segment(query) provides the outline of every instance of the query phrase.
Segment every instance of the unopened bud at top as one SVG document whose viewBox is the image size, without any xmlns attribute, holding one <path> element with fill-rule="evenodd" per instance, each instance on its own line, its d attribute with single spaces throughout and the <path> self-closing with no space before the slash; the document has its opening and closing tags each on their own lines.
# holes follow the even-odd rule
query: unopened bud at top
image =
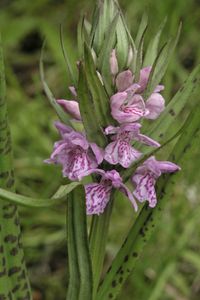
<svg viewBox="0 0 200 300">
<path fill-rule="evenodd" d="M 113 76 L 115 76 L 118 72 L 118 63 L 116 55 L 116 51 L 117 50 L 113 49 L 110 56 L 110 62 L 109 60 L 110 64 L 110 71 Z"/>
</svg>

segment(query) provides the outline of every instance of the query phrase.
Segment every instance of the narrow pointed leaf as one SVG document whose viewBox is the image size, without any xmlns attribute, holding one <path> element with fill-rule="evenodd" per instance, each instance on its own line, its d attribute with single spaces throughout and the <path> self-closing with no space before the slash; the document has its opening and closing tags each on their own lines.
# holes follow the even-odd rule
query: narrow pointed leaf
<svg viewBox="0 0 200 300">
<path fill-rule="evenodd" d="M 60 188 L 60 190 L 51 198 L 53 199 L 46 199 L 34 198 L 21 195 L 2 189 L 0 189 L 0 195 L 1 199 L 6 200 L 12 203 L 29 207 L 47 207 L 55 205 L 66 199 L 66 195 L 67 195 L 75 188 L 82 183 L 78 182 L 73 182 L 69 184 Z"/>
<path fill-rule="evenodd" d="M 152 66 L 158 54 L 158 49 L 161 35 L 166 23 L 167 19 L 166 17 L 163 22 L 161 24 L 158 31 L 155 36 L 151 41 L 148 46 L 147 49 L 145 57 L 143 66 Z"/>
<path fill-rule="evenodd" d="M 173 126 L 179 114 L 183 109 L 187 103 L 187 102 L 189 98 L 190 100 L 197 90 L 199 86 L 200 80 L 200 65 L 198 65 L 192 72 L 186 80 L 185 82 L 169 103 L 165 109 L 165 110 L 158 119 L 154 121 L 154 122 L 148 131 L 147 130 L 148 134 L 149 135 L 159 141 L 159 142 L 166 138 L 167 135 L 169 135 L 169 130 L 170 126 Z M 172 134 L 174 130 L 170 129 L 170 134 Z M 198 105 L 197 101 L 196 100 L 196 105 Z M 173 127 L 176 128 L 176 126 Z M 149 124 L 148 127 L 149 129 Z"/>
<path fill-rule="evenodd" d="M 86 78 L 87 78 L 85 70 L 85 67 L 82 62 L 80 62 L 79 67 L 79 73 L 78 92 L 79 106 L 83 123 L 86 133 L 87 137 L 90 142 L 95 142 L 100 146 L 104 147 L 106 143 L 106 139 L 103 133 L 103 128 L 100 127 L 98 115 L 96 114 L 95 107 L 93 100 L 88 88 L 88 84 Z"/>
<path fill-rule="evenodd" d="M 127 33 L 122 20 L 120 16 L 117 23 L 116 31 L 117 37 L 117 46 L 116 44 L 117 56 L 118 60 L 119 68 L 122 69 L 125 67 L 128 59 L 129 47 L 129 41 Z"/>
<path fill-rule="evenodd" d="M 67 54 L 67 53 L 64 42 L 63 37 L 63 29 L 61 24 L 60 29 L 60 38 L 61 46 L 64 58 L 66 65 L 66 67 L 69 73 L 71 81 L 73 82 L 74 86 L 76 86 L 77 82 L 77 81 L 72 70 L 72 69 L 69 58 Z"/>
<path fill-rule="evenodd" d="M 98 68 L 101 72 L 102 75 L 104 79 L 104 84 L 105 84 L 109 94 L 111 94 L 110 87 L 112 83 L 111 79 L 110 70 L 109 60 L 111 53 L 111 52 L 114 47 L 116 40 L 116 29 L 119 18 L 119 14 L 117 14 L 112 21 L 108 29 L 107 30 L 105 37 L 104 42 L 98 57 L 98 63 L 97 61 Z"/>
<path fill-rule="evenodd" d="M 85 44 L 85 69 L 89 90 L 90 90 L 95 109 L 99 122 L 100 126 L 104 128 L 115 121 L 110 117 L 110 101 L 108 96 L 103 85 L 102 84 L 97 74 L 95 66 L 89 47 Z"/>
<path fill-rule="evenodd" d="M 136 63 L 135 80 L 135 82 L 138 82 L 139 80 L 140 75 L 140 71 L 142 67 L 143 61 L 143 47 L 145 34 L 147 30 L 147 25 L 145 29 L 144 27 L 143 35 L 142 33 L 141 39 L 138 46 L 137 56 Z"/>
<path fill-rule="evenodd" d="M 56 101 L 56 100 L 45 79 L 44 71 L 43 56 L 44 48 L 45 44 L 43 44 L 43 45 L 40 58 L 40 75 L 43 87 L 46 95 L 51 105 L 55 110 L 61 121 L 65 123 L 66 124 L 71 125 L 70 120 L 69 122 L 70 117 L 67 113 L 63 111 L 63 110 L 60 106 Z"/>
<path fill-rule="evenodd" d="M 143 37 L 144 32 L 146 29 L 148 25 L 148 16 L 146 12 L 145 12 L 142 17 L 142 18 L 137 34 L 135 41 L 136 47 L 138 48 L 141 41 L 142 35 Z"/>
<path fill-rule="evenodd" d="M 147 99 L 151 94 L 154 90 L 155 88 L 160 82 L 165 74 L 166 71 L 175 48 L 178 42 L 182 26 L 182 24 L 180 24 L 177 33 L 175 37 L 170 39 L 160 52 L 153 65 L 152 69 L 148 83 L 144 96 Z"/>
</svg>

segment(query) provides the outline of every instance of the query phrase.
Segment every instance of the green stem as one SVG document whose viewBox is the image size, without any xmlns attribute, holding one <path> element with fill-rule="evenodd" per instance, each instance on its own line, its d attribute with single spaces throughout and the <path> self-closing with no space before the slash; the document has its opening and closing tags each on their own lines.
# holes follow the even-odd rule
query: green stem
<svg viewBox="0 0 200 300">
<path fill-rule="evenodd" d="M 76 244 L 74 241 L 74 223 L 73 216 L 74 214 L 73 209 L 74 211 L 73 202 L 74 200 L 71 193 L 68 200 L 67 205 L 67 234 L 68 238 L 67 242 L 68 248 L 68 255 L 69 275 L 69 280 L 68 287 L 67 300 L 76 300 L 78 299 L 79 285 L 79 275 L 80 277 L 78 265 L 77 254 Z"/>
<path fill-rule="evenodd" d="M 93 286 L 92 269 L 90 256 L 88 239 L 87 230 L 86 209 L 85 204 L 85 196 L 83 187 L 79 186 L 71 193 L 68 206 L 68 252 L 69 270 L 70 274 L 69 287 L 67 297 L 68 300 L 92 300 L 92 290 Z"/>
<path fill-rule="evenodd" d="M 91 255 L 93 270 L 93 280 L 94 284 L 93 291 L 93 299 L 95 299 L 97 290 L 99 283 L 102 271 L 103 261 L 104 263 L 105 251 L 106 243 L 108 234 L 109 224 L 111 214 L 112 210 L 113 202 L 112 200 L 107 207 L 103 215 L 97 216 L 93 216 L 91 227 L 90 236 L 90 247 Z"/>
<path fill-rule="evenodd" d="M 17 206 L 8 202 L 0 200 L 0 220 L 1 224 L 0 229 L 0 257 L 1 261 L 0 266 L 0 299 L 26 299 L 28 300 L 32 299 L 30 289 L 29 281 L 27 275 L 24 259 L 24 254 L 21 239 L 21 231 L 19 223 L 19 219 Z M 4 69 L 2 48 L 0 44 L 0 186 L 5 189 L 14 190 L 14 175 L 12 161 L 12 154 L 10 133 L 8 125 L 7 110 L 5 95 L 5 84 Z"/>
</svg>

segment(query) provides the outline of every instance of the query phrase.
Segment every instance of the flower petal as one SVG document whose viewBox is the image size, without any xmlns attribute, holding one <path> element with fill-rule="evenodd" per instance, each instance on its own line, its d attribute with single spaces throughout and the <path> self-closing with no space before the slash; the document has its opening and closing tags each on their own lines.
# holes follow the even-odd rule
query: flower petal
<svg viewBox="0 0 200 300">
<path fill-rule="evenodd" d="M 122 139 L 119 139 L 115 141 L 110 143 L 106 148 L 105 150 L 105 154 L 104 159 L 110 163 L 115 165 L 115 164 L 119 163 L 121 165 L 125 168 L 127 168 L 131 165 L 133 161 L 137 160 L 141 155 L 141 153 L 137 150 L 132 147 L 129 142 L 126 141 Z"/>
<path fill-rule="evenodd" d="M 138 208 L 137 204 L 134 197 L 133 196 L 133 195 L 129 189 L 127 188 L 125 184 L 121 183 L 120 191 L 122 192 L 128 197 L 132 204 L 136 212 L 137 212 Z"/>
<path fill-rule="evenodd" d="M 101 164 L 102 160 L 103 162 L 104 154 L 104 150 L 102 149 L 94 143 L 90 143 L 90 146 L 94 154 L 98 164 Z"/>
<path fill-rule="evenodd" d="M 151 66 L 147 66 L 149 67 L 146 67 L 140 70 L 140 76 L 139 81 L 138 83 L 141 87 L 138 92 L 139 93 L 143 93 L 143 92 L 145 89 L 147 85 L 149 78 L 152 67 Z"/>
<path fill-rule="evenodd" d="M 157 85 L 154 91 L 154 93 L 158 93 L 163 90 L 164 90 L 164 85 Z"/>
<path fill-rule="evenodd" d="M 76 149 L 72 149 L 71 153 L 69 153 L 69 158 L 64 165 L 63 171 L 63 175 L 68 177 L 71 180 L 81 180 L 83 177 L 88 175 L 88 170 L 95 169 L 97 168 L 97 164 L 93 159 L 88 156 L 86 152 L 82 151 L 78 148 Z"/>
<path fill-rule="evenodd" d="M 136 198 L 141 202 L 147 201 L 149 202 L 149 206 L 153 208 L 154 207 L 156 206 L 157 200 L 155 189 L 154 184 L 155 186 L 155 179 L 150 174 L 146 173 L 145 175 L 135 174 L 132 179 L 133 183 L 137 184 L 136 185 L 136 188 L 134 192 L 133 193 Z"/>
<path fill-rule="evenodd" d="M 134 139 L 143 143 L 150 146 L 155 147 L 160 147 L 160 144 L 154 140 L 147 136 L 142 134 L 138 134 Z"/>
<path fill-rule="evenodd" d="M 61 135 L 62 136 L 67 133 L 69 133 L 73 131 L 73 129 L 71 127 L 64 124 L 58 121 L 55 121 L 54 124 L 57 129 Z"/>
<path fill-rule="evenodd" d="M 109 202 L 112 188 L 112 185 L 106 185 L 99 183 L 93 183 L 85 185 L 86 200 L 86 204 L 87 214 L 90 215 L 96 214 L 98 215 L 104 212 L 104 210 L 108 202 Z"/>
<path fill-rule="evenodd" d="M 79 105 L 77 101 L 69 100 L 59 99 L 58 98 L 57 103 L 61 105 L 64 110 L 68 113 L 75 119 L 80 121 L 81 119 L 80 111 L 79 109 Z"/>
<path fill-rule="evenodd" d="M 120 128 L 120 127 L 111 126 L 111 125 L 107 127 L 106 127 L 104 131 L 106 135 L 113 134 L 119 133 L 118 132 Z"/>
<path fill-rule="evenodd" d="M 118 91 L 120 92 L 124 91 L 129 87 L 130 87 L 133 82 L 133 76 L 131 71 L 129 70 L 125 70 L 127 71 L 124 71 L 118 74 L 118 76 L 116 78 L 116 86 Z"/>
<path fill-rule="evenodd" d="M 114 119 L 115 119 L 120 123 L 127 123 L 134 122 L 138 120 L 143 116 L 146 114 L 145 104 L 142 97 L 141 96 L 137 94 L 133 96 L 129 97 L 128 93 L 122 92 L 124 93 L 119 93 L 112 96 L 111 99 L 111 113 Z"/>
<path fill-rule="evenodd" d="M 174 163 L 167 161 L 157 161 L 157 163 L 161 172 L 164 173 L 171 173 L 181 170 L 181 168 L 177 165 Z"/>
<path fill-rule="evenodd" d="M 158 93 L 153 93 L 148 99 L 146 102 L 146 108 L 147 108 L 149 112 L 145 117 L 145 118 L 150 119 L 156 119 L 164 109 L 165 107 L 165 101 L 163 97 Z"/>
</svg>

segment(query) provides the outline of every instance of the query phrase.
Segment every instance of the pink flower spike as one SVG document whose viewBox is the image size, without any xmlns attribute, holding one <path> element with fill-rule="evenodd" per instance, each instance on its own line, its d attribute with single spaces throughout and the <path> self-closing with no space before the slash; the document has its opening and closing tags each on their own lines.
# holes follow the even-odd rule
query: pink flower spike
<svg viewBox="0 0 200 300">
<path fill-rule="evenodd" d="M 170 173 L 175 172 L 180 170 L 179 166 L 171 162 L 165 161 L 157 161 L 154 156 L 152 156 L 144 162 L 144 164 L 138 168 L 132 178 L 132 182 L 136 185 L 136 188 L 133 194 L 140 202 L 148 201 L 151 208 L 155 207 L 157 203 L 157 199 L 156 195 L 155 186 L 156 180 L 160 177 L 162 173 Z"/>
<path fill-rule="evenodd" d="M 48 163 L 59 164 L 62 166 L 62 172 L 64 177 L 68 177 L 71 180 L 81 180 L 85 176 L 86 176 L 92 172 L 97 168 L 98 164 L 102 162 L 103 158 L 103 152 L 95 143 L 89 144 L 85 137 L 82 133 L 74 131 L 71 127 L 65 125 L 59 122 L 56 122 L 56 127 L 59 131 L 61 135 L 62 139 L 54 144 L 54 148 L 50 158 L 44 162 Z"/>
<path fill-rule="evenodd" d="M 118 91 L 121 92 L 125 91 L 128 87 L 130 87 L 133 82 L 133 76 L 131 71 L 129 70 L 125 70 L 127 71 L 124 71 L 118 74 L 116 78 L 116 86 Z"/>
<path fill-rule="evenodd" d="M 94 172 L 100 173 L 102 178 L 101 179 L 99 183 L 95 183 L 87 184 L 85 186 L 86 198 L 86 202 L 87 214 L 90 215 L 96 214 L 98 215 L 104 212 L 105 208 L 108 203 L 110 199 L 111 193 L 113 188 L 119 189 L 122 192 L 129 198 L 133 205 L 136 211 L 137 211 L 137 205 L 135 201 L 133 196 L 129 190 L 123 183 L 121 178 L 119 174 L 116 170 L 107 171 L 99 170 L 98 169 Z"/>
<path fill-rule="evenodd" d="M 59 99 L 58 98 L 57 103 L 62 106 L 61 107 L 75 119 L 80 121 L 81 119 L 80 111 L 79 109 L 79 105 L 77 101 L 61 99 Z"/>
</svg>

